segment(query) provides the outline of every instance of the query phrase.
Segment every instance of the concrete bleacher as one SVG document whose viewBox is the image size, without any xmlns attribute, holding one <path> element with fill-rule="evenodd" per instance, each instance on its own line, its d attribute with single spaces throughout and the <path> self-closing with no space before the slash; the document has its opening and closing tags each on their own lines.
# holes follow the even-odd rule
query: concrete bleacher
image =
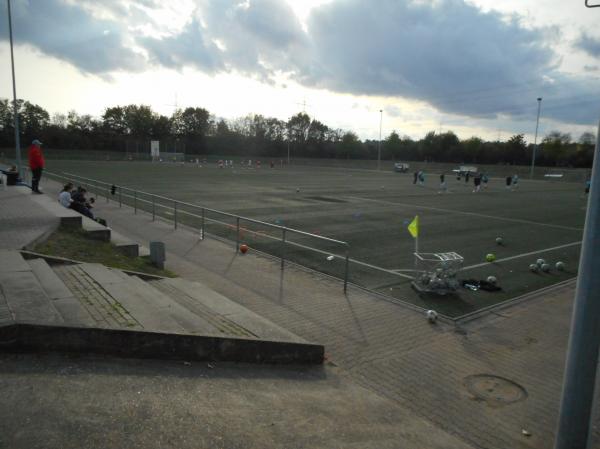
<svg viewBox="0 0 600 449">
<path fill-rule="evenodd" d="M 28 251 L 19 251 L 41 241 L 61 225 L 82 228 L 94 238 L 114 243 L 121 250 L 132 255 L 144 254 L 146 249 L 114 232 L 109 228 L 60 205 L 51 195 L 32 195 L 26 187 L 10 187 L 0 193 L 0 200 L 13 201 L 15 207 L 0 208 L 0 348 L 13 351 L 47 351 L 97 353 L 131 357 L 271 363 L 323 363 L 324 346 L 308 342 L 221 295 L 199 282 L 134 274 L 92 263 L 81 263 L 59 258 L 45 257 Z M 14 224 L 26 221 L 30 216 L 47 218 L 43 226 L 38 226 L 19 241 L 21 248 L 14 246 Z"/>
</svg>

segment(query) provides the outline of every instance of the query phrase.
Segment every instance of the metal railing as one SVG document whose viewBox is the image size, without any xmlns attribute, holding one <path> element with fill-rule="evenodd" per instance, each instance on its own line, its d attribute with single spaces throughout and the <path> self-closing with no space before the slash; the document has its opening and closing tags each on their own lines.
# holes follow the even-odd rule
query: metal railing
<svg viewBox="0 0 600 449">
<path fill-rule="evenodd" d="M 327 256 L 328 261 L 338 260 L 343 262 L 343 269 L 337 271 L 342 275 L 344 292 L 346 292 L 349 278 L 350 245 L 346 242 L 295 229 L 250 218 L 178 200 L 164 196 L 84 177 L 70 173 L 57 173 L 45 171 L 45 176 L 66 182 L 76 182 L 98 197 L 105 197 L 106 201 L 114 200 L 121 208 L 124 204 L 132 206 L 135 214 L 141 211 L 151 214 L 153 222 L 158 217 L 172 222 L 176 230 L 180 223 L 199 230 L 201 241 L 207 235 L 211 235 L 235 242 L 236 252 L 240 252 L 240 245 L 244 236 L 253 236 L 258 240 L 262 239 L 258 249 L 268 254 L 278 257 L 281 261 L 281 267 L 283 271 L 286 260 L 297 264 L 304 265 L 292 259 L 289 248 L 294 248 L 299 251 L 307 251 Z M 317 241 L 342 250 L 342 254 L 313 247 L 290 239 L 292 235 L 305 239 Z M 247 223 L 278 233 L 253 231 L 243 224 Z M 210 233 L 206 231 L 210 224 L 219 225 L 221 232 Z M 329 270 L 318 270 L 339 278 Z"/>
</svg>

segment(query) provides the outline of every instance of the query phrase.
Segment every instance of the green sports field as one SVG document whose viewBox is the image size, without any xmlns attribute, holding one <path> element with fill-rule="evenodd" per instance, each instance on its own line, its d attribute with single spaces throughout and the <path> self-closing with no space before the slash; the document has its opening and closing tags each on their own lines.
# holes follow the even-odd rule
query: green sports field
<svg viewBox="0 0 600 449">
<path fill-rule="evenodd" d="M 304 166 L 251 169 L 234 168 L 220 169 L 213 164 L 205 167 L 144 162 L 54 161 L 48 162 L 48 170 L 72 173 L 279 225 L 348 242 L 350 246 L 350 282 L 425 308 L 432 308 L 448 316 L 457 317 L 576 276 L 586 205 L 582 184 L 558 181 L 520 180 L 518 190 L 506 190 L 503 179 L 491 177 L 488 188 L 479 193 L 472 193 L 473 186 L 446 174 L 449 193 L 438 194 L 439 173 L 427 173 L 424 187 L 413 185 L 411 174 L 393 173 L 387 163 L 382 171 Z M 410 278 L 414 263 L 414 241 L 406 228 L 415 215 L 419 215 L 421 223 L 420 252 L 456 251 L 466 259 L 460 278 L 484 279 L 490 275 L 496 276 L 503 291 L 490 292 L 461 289 L 456 296 L 442 297 L 420 296 L 410 288 Z M 298 245 L 281 246 L 279 230 L 242 222 L 241 239 L 252 247 L 278 256 L 284 250 L 286 258 L 337 277 L 342 277 L 344 248 L 288 232 L 286 240 Z M 235 221 L 207 213 L 207 232 L 235 240 Z M 528 266 L 541 256 L 553 266 L 551 273 L 531 273 Z M 193 211 L 182 206 L 179 211 L 180 222 L 196 227 L 200 219 L 184 213 Z M 554 270 L 554 262 L 564 261 L 567 268 L 564 272 Z M 486 253 L 493 253 L 498 257 L 495 263 L 485 263 Z M 157 214 L 172 218 L 172 211 L 158 207 Z M 149 203 L 138 202 L 138 207 L 149 209 Z M 505 245 L 499 246 L 495 241 L 500 235 Z M 101 216 L 101 202 L 96 211 Z"/>
</svg>

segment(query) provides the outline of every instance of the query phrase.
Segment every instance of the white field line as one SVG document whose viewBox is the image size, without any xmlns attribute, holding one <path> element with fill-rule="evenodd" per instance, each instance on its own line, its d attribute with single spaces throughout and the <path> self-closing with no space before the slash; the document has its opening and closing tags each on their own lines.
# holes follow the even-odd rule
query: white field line
<svg viewBox="0 0 600 449">
<path fill-rule="evenodd" d="M 521 219 L 502 217 L 472 212 L 468 212 L 450 209 L 439 208 L 428 206 L 424 206 L 404 203 L 400 203 L 391 201 L 374 199 L 352 196 L 346 196 L 346 198 L 354 199 L 362 201 L 367 201 L 398 206 L 406 207 L 450 213 L 457 214 L 467 215 L 498 220 L 511 222 L 528 224 L 548 227 L 573 231 L 583 231 L 583 228 L 571 227 L 567 226 L 544 223 Z"/>
<path fill-rule="evenodd" d="M 535 255 L 542 253 L 560 249 L 568 247 L 580 245 L 583 242 L 579 241 L 577 242 L 573 242 L 566 244 L 548 248 L 529 252 L 516 255 L 500 259 L 498 259 L 493 262 L 484 262 L 468 266 L 462 268 L 462 270 L 467 270 L 489 265 L 496 263 L 508 261 L 524 257 Z M 390 271 L 397 272 L 413 272 L 417 270 L 412 269 L 396 269 Z"/>
<path fill-rule="evenodd" d="M 560 249 L 573 246 L 581 245 L 582 241 L 579 241 L 570 243 L 553 247 L 521 254 L 500 259 L 493 262 L 485 262 L 464 267 L 461 269 L 465 270 L 477 268 L 495 263 L 503 262 L 512 260 L 524 257 L 535 255 L 542 253 Z"/>
</svg>

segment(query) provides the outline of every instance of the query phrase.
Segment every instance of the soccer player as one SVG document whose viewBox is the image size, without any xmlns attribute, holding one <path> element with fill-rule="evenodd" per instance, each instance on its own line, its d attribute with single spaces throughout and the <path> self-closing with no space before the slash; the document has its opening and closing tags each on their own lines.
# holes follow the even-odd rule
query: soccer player
<svg viewBox="0 0 600 449">
<path fill-rule="evenodd" d="M 473 193 L 478 193 L 480 190 L 481 186 L 481 182 L 482 178 L 480 173 L 476 173 L 474 176 L 473 180 L 474 184 L 474 188 Z"/>
<path fill-rule="evenodd" d="M 517 174 L 516 174 L 512 177 L 512 181 L 513 189 L 517 189 L 518 187 L 519 178 Z"/>
<path fill-rule="evenodd" d="M 440 188 L 438 192 L 438 193 L 442 193 L 447 192 L 447 186 L 445 180 L 445 174 L 443 173 L 441 174 L 440 175 Z"/>
<path fill-rule="evenodd" d="M 510 189 L 511 187 L 512 182 L 512 178 L 511 176 L 507 176 L 506 179 L 506 189 Z"/>
</svg>

